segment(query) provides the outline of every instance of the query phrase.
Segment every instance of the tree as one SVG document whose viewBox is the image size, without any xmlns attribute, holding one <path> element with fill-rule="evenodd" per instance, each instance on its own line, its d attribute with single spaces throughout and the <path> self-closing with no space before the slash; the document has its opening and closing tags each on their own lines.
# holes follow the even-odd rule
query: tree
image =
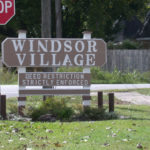
<svg viewBox="0 0 150 150">
<path fill-rule="evenodd" d="M 56 36 L 57 38 L 61 38 L 62 36 L 62 11 L 61 4 L 61 0 L 55 0 L 55 10 L 56 24 Z"/>
<path fill-rule="evenodd" d="M 64 32 L 67 28 L 67 32 L 65 32 L 64 33 L 65 37 L 80 37 L 82 36 L 81 32 L 86 29 L 93 31 L 93 36 L 96 37 L 101 37 L 105 39 L 105 40 L 109 40 L 112 39 L 112 35 L 120 29 L 119 23 L 123 20 L 129 19 L 133 17 L 133 16 L 137 16 L 140 17 L 141 13 L 146 8 L 146 4 L 148 0 L 96 0 L 73 0 L 67 1 L 69 0 L 63 0 L 63 5 L 65 6 L 65 10 L 63 12 L 63 19 Z"/>
<path fill-rule="evenodd" d="M 119 22 L 125 19 L 129 19 L 133 16 L 137 16 L 141 19 L 141 14 L 144 19 L 146 8 L 146 4 L 148 0 L 51 0 L 52 4 L 51 11 L 48 12 L 52 12 L 51 16 L 52 20 L 51 25 L 51 33 L 52 37 L 56 37 L 56 20 L 60 20 L 56 12 L 54 5 L 56 1 L 61 2 L 63 7 L 62 14 L 62 21 L 63 27 L 59 22 L 59 28 L 62 26 L 62 33 L 63 37 L 72 38 L 78 38 L 82 37 L 82 31 L 89 30 L 93 31 L 93 37 L 99 37 L 103 38 L 107 40 L 112 39 L 112 35 L 119 30 L 120 26 L 119 27 Z M 41 0 L 41 2 L 38 0 L 31 1 L 33 0 L 16 0 L 16 14 L 8 24 L 4 26 L 0 26 L 0 40 L 4 40 L 5 37 L 16 37 L 17 30 L 24 29 L 28 31 L 27 36 L 30 37 L 41 37 L 41 4 L 43 3 L 47 3 L 47 0 Z M 45 34 L 50 34 L 50 31 L 45 31 Z M 60 4 L 59 6 L 59 10 L 61 10 Z M 62 11 L 57 11 L 58 13 Z M 55 18 L 55 13 L 56 13 L 56 17 Z M 47 18 L 49 14 L 48 13 Z"/>
<path fill-rule="evenodd" d="M 51 30 L 51 0 L 41 0 L 41 14 L 42 20 L 41 18 L 42 22 L 41 31 L 43 39 L 44 38 L 48 38 L 52 37 Z"/>
</svg>

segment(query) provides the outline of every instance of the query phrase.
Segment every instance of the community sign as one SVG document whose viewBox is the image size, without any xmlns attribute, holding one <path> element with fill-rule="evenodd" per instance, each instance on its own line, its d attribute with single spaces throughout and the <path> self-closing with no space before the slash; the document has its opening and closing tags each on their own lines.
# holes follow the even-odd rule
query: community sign
<svg viewBox="0 0 150 150">
<path fill-rule="evenodd" d="M 8 38 L 3 41 L 2 46 L 2 56 L 3 62 L 6 66 L 11 67 L 56 67 L 65 66 L 63 67 L 72 66 L 83 67 L 102 66 L 106 61 L 106 43 L 101 39 L 91 39 L 87 40 L 81 39 L 59 39 L 33 38 L 22 39 L 14 38 Z"/>
</svg>

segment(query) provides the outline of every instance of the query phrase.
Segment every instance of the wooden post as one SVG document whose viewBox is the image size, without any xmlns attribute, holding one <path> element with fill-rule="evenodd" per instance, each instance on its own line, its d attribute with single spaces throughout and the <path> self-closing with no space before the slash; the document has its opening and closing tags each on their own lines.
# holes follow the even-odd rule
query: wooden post
<svg viewBox="0 0 150 150">
<path fill-rule="evenodd" d="M 0 114 L 4 120 L 5 119 L 7 118 L 6 113 L 6 95 L 1 95 L 0 98 Z"/>
<path fill-rule="evenodd" d="M 98 108 L 101 109 L 103 108 L 103 92 L 98 92 Z"/>
<path fill-rule="evenodd" d="M 114 93 L 109 93 L 109 112 L 114 112 Z"/>
<path fill-rule="evenodd" d="M 24 116 L 23 109 L 24 111 L 25 107 L 26 97 L 18 97 L 18 113 L 20 116 Z"/>
<path fill-rule="evenodd" d="M 82 97 L 83 103 L 83 109 L 87 109 L 85 108 L 90 106 L 91 97 L 90 96 L 90 92 L 89 95 L 85 96 Z M 87 31 L 83 32 L 83 39 L 91 39 L 91 32 Z M 83 67 L 83 73 L 90 73 L 90 68 L 89 67 L 85 67 L 84 69 Z M 83 88 L 85 89 L 89 89 L 90 91 L 90 86 L 84 86 Z"/>
<path fill-rule="evenodd" d="M 23 116 L 23 112 L 22 111 L 25 107 L 25 105 L 26 97 L 19 95 L 18 100 L 18 115 L 19 115 Z M 19 30 L 18 33 L 18 38 L 21 39 L 25 39 L 26 37 L 26 31 L 22 30 Z M 26 73 L 26 68 L 22 67 L 18 67 L 18 77 L 19 77 L 19 73 Z M 19 91 L 21 89 L 25 89 L 25 86 L 19 86 Z M 19 82 L 19 78 L 18 79 L 18 84 Z"/>
<path fill-rule="evenodd" d="M 84 111 L 87 107 L 90 107 L 90 104 L 91 96 L 82 96 L 83 103 L 83 107 Z"/>
</svg>

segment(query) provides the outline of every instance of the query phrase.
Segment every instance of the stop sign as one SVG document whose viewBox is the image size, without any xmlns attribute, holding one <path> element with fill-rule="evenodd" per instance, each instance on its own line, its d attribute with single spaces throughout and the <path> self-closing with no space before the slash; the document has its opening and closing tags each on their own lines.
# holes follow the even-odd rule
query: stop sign
<svg viewBox="0 0 150 150">
<path fill-rule="evenodd" d="M 8 23 L 8 22 L 15 14 L 15 0 L 0 0 L 0 25 L 4 25 Z"/>
</svg>

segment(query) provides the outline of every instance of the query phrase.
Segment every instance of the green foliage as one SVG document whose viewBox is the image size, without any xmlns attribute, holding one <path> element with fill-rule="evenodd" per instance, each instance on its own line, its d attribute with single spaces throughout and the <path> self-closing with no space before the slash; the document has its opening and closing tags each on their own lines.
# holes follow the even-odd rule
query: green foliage
<svg viewBox="0 0 150 150">
<path fill-rule="evenodd" d="M 8 104 L 7 109 L 9 114 L 13 114 L 17 115 L 18 111 L 18 105 L 14 103 L 9 103 L 9 106 Z"/>
<path fill-rule="evenodd" d="M 146 72 L 142 74 L 136 71 L 130 72 L 124 72 L 118 71 L 116 68 L 113 72 L 103 71 L 96 67 L 92 67 L 94 68 L 91 68 L 91 83 L 96 84 L 110 84 L 132 83 L 134 84 L 139 83 L 149 83 L 150 81 L 150 72 Z M 14 72 L 4 71 L 0 70 L 0 84 L 16 84 L 17 82 L 17 78 L 18 78 L 16 73 Z M 78 67 L 70 67 L 68 68 L 62 67 L 57 69 L 58 72 L 82 72 L 82 68 Z"/>
<path fill-rule="evenodd" d="M 80 67 L 61 67 L 56 70 L 59 72 L 82 72 L 83 69 Z"/>
<path fill-rule="evenodd" d="M 17 0 L 15 1 L 16 9 L 16 14 L 12 19 L 7 25 L 3 26 L 0 27 L 1 34 L 5 35 L 6 36 L 16 36 L 17 32 L 17 30 L 23 29 L 28 31 L 28 36 L 31 37 L 40 36 L 40 31 L 41 11 L 41 5 L 39 1 L 40 0 L 34 0 L 34 2 L 29 0 L 19 1 L 21 0 Z"/>
<path fill-rule="evenodd" d="M 147 78 L 142 76 L 142 74 L 140 74 L 140 73 L 136 71 L 132 72 L 122 72 L 115 69 L 112 73 L 106 71 L 102 71 L 98 68 L 95 67 L 91 69 L 91 71 L 92 83 L 99 84 L 97 83 L 102 84 L 114 84 L 121 83 L 119 84 L 126 83 L 135 83 L 133 84 L 140 83 L 144 83 L 148 82 L 148 79 Z"/>
<path fill-rule="evenodd" d="M 140 18 L 145 13 L 146 9 L 146 5 L 148 1 L 149 0 L 135 0 L 137 1 L 129 0 L 117 0 L 111 1 L 95 0 L 89 1 L 91 0 L 73 0 L 69 1 L 67 0 L 63 0 L 63 4 L 65 7 L 64 11 L 63 9 L 64 19 L 64 23 L 63 21 L 64 27 L 64 37 L 80 37 L 82 36 L 81 31 L 85 30 L 89 30 L 93 31 L 93 36 L 96 37 L 101 37 L 105 39 L 106 40 L 110 40 L 113 38 L 112 35 L 117 32 L 122 28 L 119 23 L 123 20 L 128 20 L 134 16 L 136 16 Z M 117 21 L 116 25 L 113 23 Z"/>
<path fill-rule="evenodd" d="M 141 43 L 135 41 L 129 40 L 125 40 L 121 43 L 117 43 L 117 44 L 112 42 L 108 42 L 108 49 L 141 49 L 142 47 Z"/>
<path fill-rule="evenodd" d="M 123 84 L 128 83 L 132 84 L 143 83 L 149 83 L 150 81 L 150 73 L 144 73 L 142 74 L 136 71 L 130 72 L 126 71 L 128 72 L 123 72 L 119 71 L 116 69 L 112 72 L 104 71 L 96 67 L 92 67 L 94 68 L 91 68 L 91 83 L 96 84 L 120 84 L 118 83 Z M 82 70 L 83 68 L 76 67 L 74 68 L 69 67 L 69 68 L 62 67 L 57 70 L 59 72 L 82 72 Z"/>
<path fill-rule="evenodd" d="M 48 98 L 47 100 L 42 102 L 40 106 L 39 104 L 39 107 L 35 108 L 34 109 L 31 115 L 31 116 L 33 120 L 37 120 L 41 115 L 47 114 L 51 114 L 57 118 L 55 119 L 61 120 L 65 120 L 65 119 L 69 120 L 72 116 L 74 112 L 73 113 L 73 109 L 67 106 L 65 99 L 64 99 Z"/>
<path fill-rule="evenodd" d="M 63 37 L 67 37 L 74 38 L 82 37 L 82 31 L 89 30 L 93 31 L 93 37 L 101 37 L 106 39 L 104 40 L 108 40 L 112 39 L 112 35 L 117 32 L 122 28 L 118 25 L 120 21 L 132 18 L 134 16 L 141 18 L 145 18 L 145 13 L 147 10 L 147 0 L 116 0 L 112 1 L 108 0 L 109 1 L 97 0 L 69 0 L 71 1 L 66 0 L 62 0 L 62 9 L 63 33 Z M 16 0 L 16 14 L 8 24 L 4 26 L 0 26 L 0 43 L 6 37 L 12 37 L 17 36 L 17 30 L 24 29 L 28 31 L 28 37 L 41 37 L 41 1 L 37 0 L 32 1 L 30 0 L 23 0 L 25 1 Z M 56 34 L 55 31 L 55 2 L 56 1 L 52 0 L 52 35 L 54 38 Z M 118 23 L 114 25 L 114 23 L 117 19 Z"/>
<path fill-rule="evenodd" d="M 94 121 L 99 120 L 104 120 L 117 119 L 117 117 L 118 117 L 116 113 L 109 113 L 104 110 L 106 109 L 101 109 L 89 107 L 88 107 L 83 111 L 84 110 L 80 111 L 79 116 L 78 115 L 79 120 L 87 120 L 85 121 L 90 120 L 88 121 L 92 120 L 96 120 Z"/>
<path fill-rule="evenodd" d="M 12 72 L 5 70 L 0 69 L 0 84 L 16 84 L 17 82 L 17 78 L 18 78 L 16 73 L 14 72 Z"/>
<path fill-rule="evenodd" d="M 104 109 L 100 109 L 93 107 L 87 107 L 84 111 L 81 105 L 75 104 L 71 104 L 69 107 L 69 102 L 67 102 L 67 98 L 65 98 L 61 99 L 52 97 L 53 98 L 48 98 L 47 100 L 43 102 L 37 107 L 32 107 L 31 111 L 29 112 L 33 112 L 31 114 L 32 120 L 36 121 L 41 116 L 46 114 L 50 114 L 56 118 L 56 120 L 66 121 L 77 120 L 86 120 L 84 121 L 91 120 L 102 120 L 115 119 L 117 118 L 117 114 L 115 113 L 109 113 Z"/>
</svg>

